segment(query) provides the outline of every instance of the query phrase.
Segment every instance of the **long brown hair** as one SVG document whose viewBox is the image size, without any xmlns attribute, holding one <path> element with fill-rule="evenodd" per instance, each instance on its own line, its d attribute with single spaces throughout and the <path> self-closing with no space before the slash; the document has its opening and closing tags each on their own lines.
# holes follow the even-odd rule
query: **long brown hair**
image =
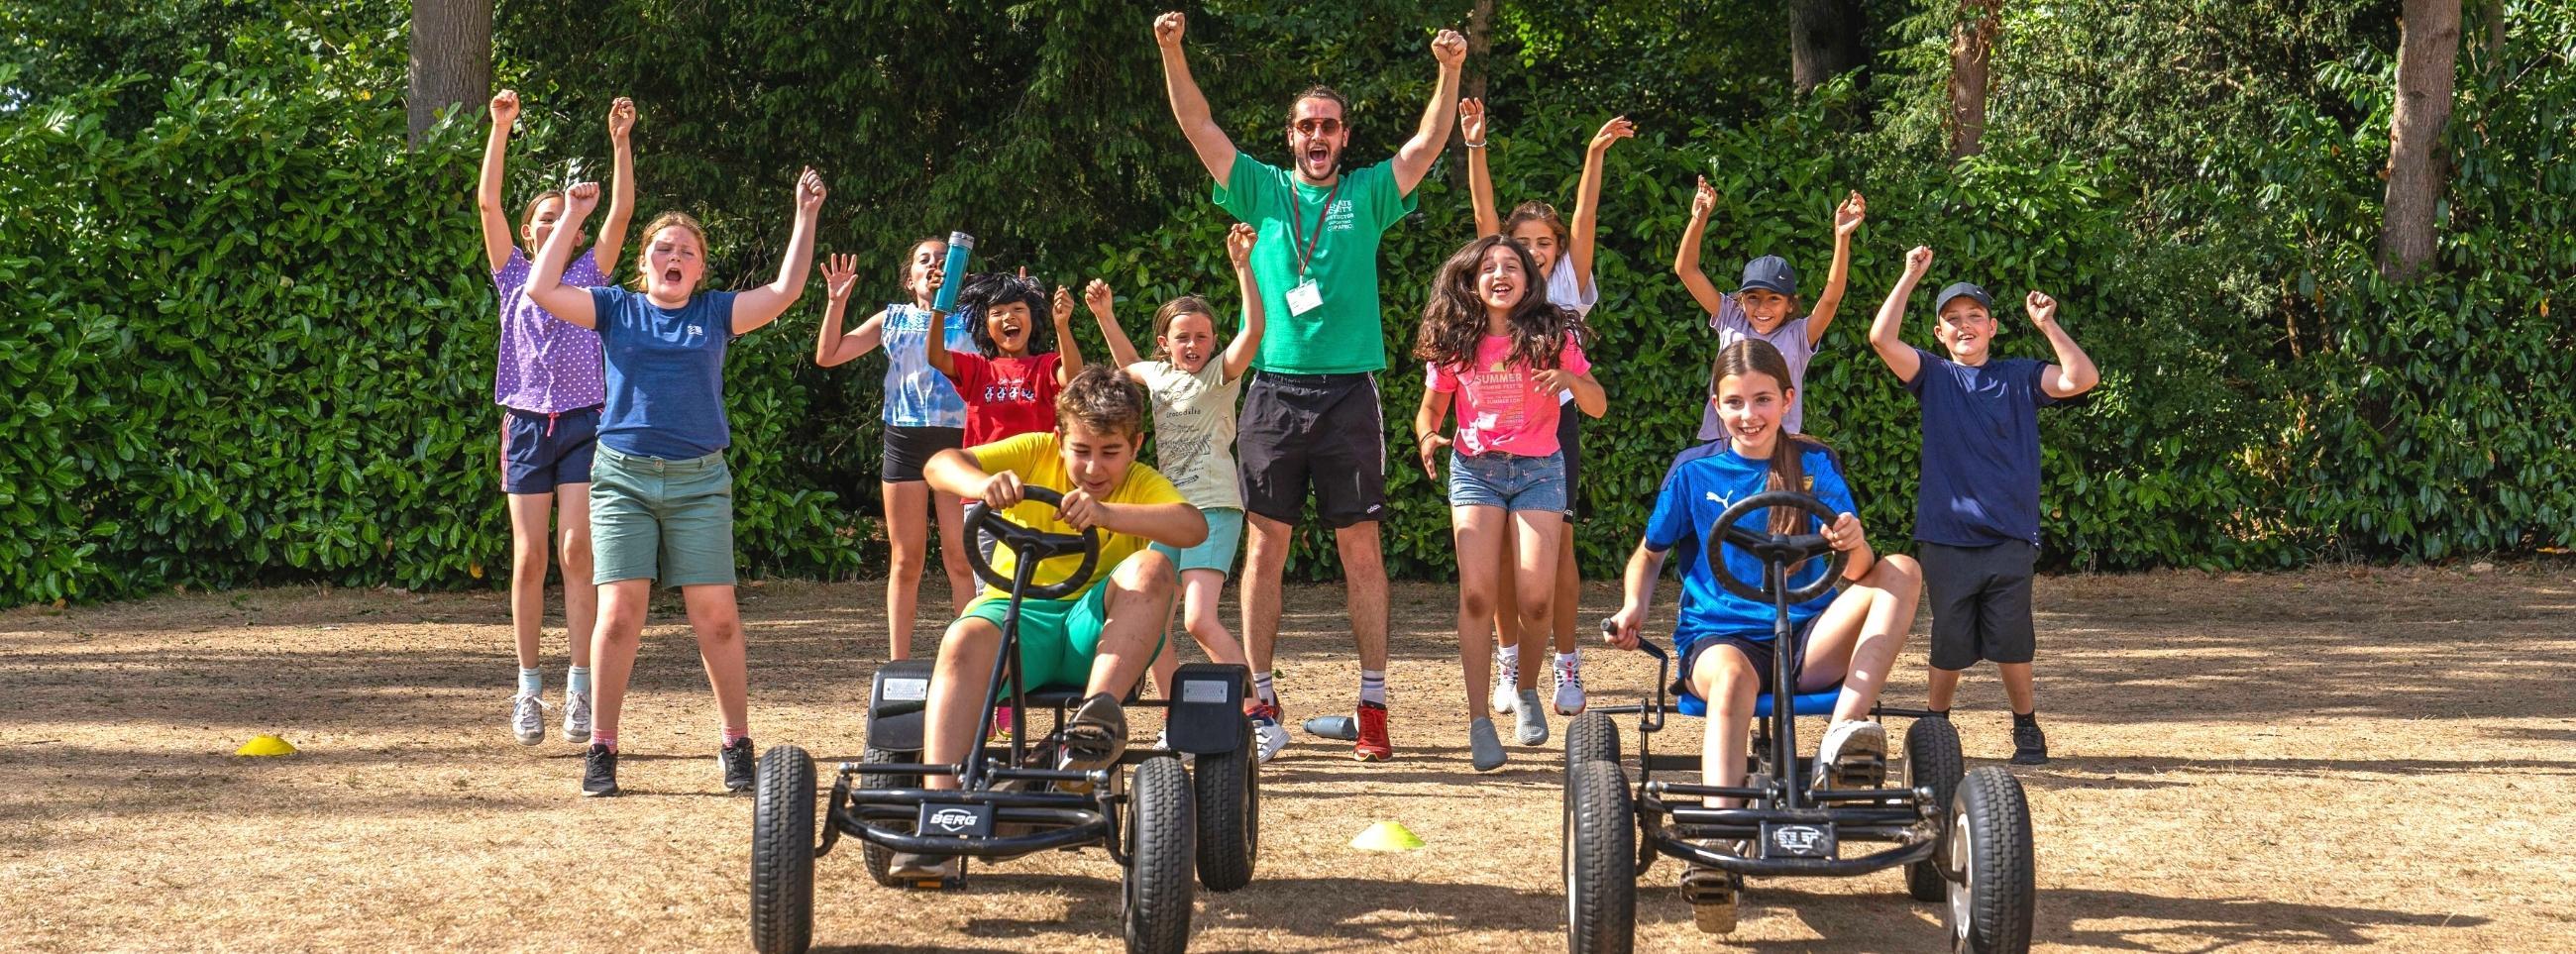
<svg viewBox="0 0 2576 954">
<path fill-rule="evenodd" d="M 1478 270 L 1485 253 L 1498 246 L 1510 249 L 1524 269 L 1524 292 L 1507 317 L 1512 342 L 1507 361 L 1538 370 L 1555 369 L 1567 342 L 1581 343 L 1589 333 L 1579 313 L 1547 301 L 1544 275 L 1540 276 L 1529 253 L 1518 242 L 1497 234 L 1473 240 L 1444 262 L 1437 273 L 1418 329 L 1412 355 L 1435 364 L 1456 368 L 1471 366 L 1487 327 L 1487 313 L 1475 286 Z"/>
<path fill-rule="evenodd" d="M 1761 339 L 1745 337 L 1722 349 L 1713 362 L 1710 380 L 1710 398 L 1715 399 L 1718 383 L 1726 378 L 1758 373 L 1771 378 L 1781 386 L 1784 400 L 1793 398 L 1795 389 L 1787 361 L 1774 345 Z M 1824 442 L 1782 430 L 1775 438 L 1765 490 L 1808 493 L 1802 456 L 1809 450 L 1827 450 Z M 1799 509 L 1774 507 L 1770 514 L 1770 533 L 1789 534 L 1802 530 L 1808 514 Z"/>
<path fill-rule="evenodd" d="M 1533 200 L 1525 202 L 1515 208 L 1501 223 L 1501 234 L 1511 236 L 1521 223 L 1534 221 L 1540 223 L 1553 232 L 1561 250 L 1570 245 L 1570 229 L 1555 208 L 1546 202 Z"/>
</svg>

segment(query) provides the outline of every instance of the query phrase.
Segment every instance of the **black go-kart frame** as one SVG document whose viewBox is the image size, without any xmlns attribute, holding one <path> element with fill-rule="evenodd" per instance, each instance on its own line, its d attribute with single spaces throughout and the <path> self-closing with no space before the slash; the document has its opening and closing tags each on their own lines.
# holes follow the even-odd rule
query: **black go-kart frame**
<svg viewBox="0 0 2576 954">
<path fill-rule="evenodd" d="M 1024 599 L 1063 599 L 1089 580 L 1101 550 L 1097 531 L 1060 535 L 1026 528 L 977 503 L 965 513 L 968 540 L 992 537 L 1016 555 L 1014 575 L 1002 578 L 978 545 L 966 553 L 979 578 L 1009 591 L 1009 603 L 979 725 L 988 738 L 1002 699 L 1013 708 L 1008 741 L 975 746 L 961 764 L 927 764 L 919 760 L 933 664 L 921 659 L 888 662 L 876 672 L 870 694 L 867 744 L 861 763 L 840 762 L 823 808 L 820 843 L 815 842 L 815 762 L 805 750 L 789 745 L 772 747 L 759 763 L 751 877 L 751 922 L 754 947 L 763 954 L 806 951 L 811 943 L 813 859 L 830 854 L 844 836 L 860 840 L 871 876 L 886 887 L 961 888 L 970 858 L 998 861 L 1044 851 L 1103 847 L 1122 869 L 1122 914 L 1127 951 L 1160 954 L 1186 950 L 1193 904 L 1192 865 L 1207 890 L 1226 893 L 1249 883 L 1258 856 L 1258 768 L 1250 723 L 1241 710 L 1250 675 L 1244 666 L 1197 663 L 1179 666 L 1169 700 L 1128 699 L 1129 707 L 1168 709 L 1162 745 L 1130 745 L 1115 766 L 1092 770 L 1057 769 L 1068 711 L 1084 699 L 1080 688 L 1027 687 L 1018 660 L 1020 606 Z M 893 876 L 889 864 L 896 851 L 960 858 L 956 876 L 919 883 Z M 1081 566 L 1058 584 L 1032 585 L 1031 578 L 1042 561 L 1078 555 Z M 1032 740 L 1029 715 L 1038 709 L 1054 713 L 1050 732 Z M 1060 507 L 1059 492 L 1028 486 L 1027 499 Z M 959 787 L 934 791 L 919 784 L 925 776 L 954 776 Z"/>
<path fill-rule="evenodd" d="M 1633 946 L 1636 880 L 1661 855 L 1687 863 L 1681 890 L 1700 930 L 1723 934 L 1735 928 L 1737 896 L 1746 876 L 1852 877 L 1904 865 L 1910 895 L 1921 901 L 1947 901 L 1943 916 L 1954 951 L 2026 952 L 2034 895 L 2032 835 L 2026 802 L 2018 780 L 1996 765 L 1965 771 L 1957 733 L 1949 721 L 1928 711 L 1875 706 L 1872 717 L 1908 717 L 1900 786 L 1863 788 L 1810 787 L 1820 767 L 1796 754 L 1798 649 L 1788 609 L 1833 589 L 1847 562 L 1817 534 L 1768 534 L 1737 526 L 1746 515 L 1776 507 L 1794 508 L 1829 522 L 1838 515 L 1810 494 L 1774 490 L 1731 504 L 1712 528 L 1700 556 L 1729 592 L 1773 606 L 1775 643 L 1773 685 L 1790 691 L 1762 700 L 1743 786 L 1723 786 L 1657 779 L 1656 771 L 1697 772 L 1698 754 L 1653 754 L 1648 743 L 1664 725 L 1673 660 L 1649 640 L 1639 647 L 1658 661 L 1654 691 L 1638 704 L 1593 707 L 1568 728 L 1560 868 L 1567 892 L 1568 950 L 1577 954 L 1626 954 Z M 1763 579 L 1758 586 L 1730 575 L 1720 551 L 1730 543 L 1763 560 Z M 1637 782 L 1629 789 L 1614 715 L 1637 715 Z M 1788 587 L 1792 571 L 1821 556 L 1827 571 L 1807 587 Z M 1884 843 L 1890 846 L 1851 857 L 1843 851 L 1851 843 Z M 1741 799 L 1745 808 L 1708 808 L 1707 798 Z"/>
</svg>

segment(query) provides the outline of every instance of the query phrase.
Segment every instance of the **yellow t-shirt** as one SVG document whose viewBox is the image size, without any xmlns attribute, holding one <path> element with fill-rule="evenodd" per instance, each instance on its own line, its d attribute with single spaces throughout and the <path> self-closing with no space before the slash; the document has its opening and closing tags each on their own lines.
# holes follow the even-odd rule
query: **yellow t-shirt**
<svg viewBox="0 0 2576 954">
<path fill-rule="evenodd" d="M 1015 472 L 1024 486 L 1042 487 L 1062 492 L 1074 486 L 1062 461 L 1059 437 L 1051 430 L 1023 434 L 968 449 L 986 473 Z M 1162 474 L 1142 462 L 1135 462 L 1104 502 L 1116 504 L 1171 504 L 1188 502 Z M 1091 581 L 1102 579 L 1127 558 L 1146 549 L 1151 542 L 1136 535 L 1102 531 L 1100 556 L 1091 575 Z M 1054 507 L 1031 500 L 1012 508 L 1004 516 L 1021 525 L 1044 532 L 1070 534 L 1078 531 L 1057 519 Z M 1079 554 L 1046 560 L 1032 578 L 1032 585 L 1047 585 L 1069 578 L 1081 561 Z M 1005 578 L 1014 574 L 1016 557 L 1007 547 L 996 547 L 991 559 L 992 567 Z M 1007 598 L 1007 590 L 987 586 L 985 596 Z"/>
</svg>

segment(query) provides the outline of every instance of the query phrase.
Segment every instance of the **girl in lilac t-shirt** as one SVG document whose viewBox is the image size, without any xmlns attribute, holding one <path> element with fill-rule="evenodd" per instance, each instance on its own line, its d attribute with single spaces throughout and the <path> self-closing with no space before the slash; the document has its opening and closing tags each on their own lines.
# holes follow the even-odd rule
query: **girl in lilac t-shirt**
<svg viewBox="0 0 2576 954">
<path fill-rule="evenodd" d="M 502 197 L 507 138 L 520 106 L 516 92 L 504 89 L 490 101 L 491 126 L 476 195 L 485 248 L 500 306 L 499 350 L 494 399 L 502 409 L 502 487 L 508 496 L 513 542 L 511 610 L 519 666 L 510 719 L 512 733 L 522 745 L 538 745 L 545 733 L 539 660 L 551 518 L 559 524 L 569 656 L 562 734 L 567 742 L 588 743 L 591 733 L 590 638 L 597 600 L 591 580 L 588 495 L 593 444 L 604 392 L 602 344 L 596 331 L 560 320 L 528 297 L 533 260 L 515 241 Z M 606 269 L 616 262 L 633 208 L 632 158 L 628 135 L 635 118 L 634 103 L 620 96 L 609 109 L 608 127 L 615 154 L 614 196 L 596 243 L 565 271 L 564 282 L 583 288 L 610 284 Z M 516 238 L 530 249 L 542 248 L 565 213 L 564 193 L 546 190 L 527 202 Z"/>
<path fill-rule="evenodd" d="M 1513 545 L 1514 599 L 1524 633 L 1548 631 L 1568 485 L 1556 432 L 1559 393 L 1570 392 L 1579 411 L 1598 415 L 1606 409 L 1606 397 L 1581 350 L 1582 320 L 1574 311 L 1548 302 L 1532 257 L 1516 240 L 1493 234 L 1470 243 L 1441 266 L 1418 330 L 1413 355 L 1428 362 L 1432 379 L 1414 421 L 1424 474 L 1438 481 L 1437 452 L 1452 447 L 1448 485 L 1461 587 L 1458 633 L 1470 720 L 1471 764 L 1480 772 L 1499 768 L 1505 760 L 1485 689 L 1490 675 L 1492 635 L 1504 546 Z M 1455 441 L 1438 433 L 1454 399 L 1459 411 Z"/>
</svg>

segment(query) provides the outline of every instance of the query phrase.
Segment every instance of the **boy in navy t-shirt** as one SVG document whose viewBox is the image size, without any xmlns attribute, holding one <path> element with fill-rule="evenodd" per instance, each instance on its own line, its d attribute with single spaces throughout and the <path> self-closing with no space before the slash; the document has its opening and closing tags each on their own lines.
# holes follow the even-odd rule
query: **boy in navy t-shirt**
<svg viewBox="0 0 2576 954">
<path fill-rule="evenodd" d="M 1928 247 L 1909 252 L 1906 271 L 1877 316 L 1870 333 L 1870 345 L 1922 406 L 1921 475 L 1915 535 L 1934 614 L 1928 708 L 1946 716 L 1961 674 L 1981 659 L 1997 663 L 2014 714 L 2015 765 L 2046 762 L 2046 740 L 2036 721 L 2031 664 L 2035 645 L 2030 582 L 2039 545 L 2040 449 L 2036 410 L 2094 388 L 2100 377 L 2091 359 L 2055 321 L 2057 302 L 2035 290 L 2024 301 L 2031 323 L 2049 339 L 2057 363 L 1990 356 L 1990 342 L 1999 330 L 1987 291 L 1967 282 L 1947 286 L 1936 298 L 1936 336 L 1950 354 L 1945 358 L 1905 344 L 1900 337 L 1904 306 L 1933 259 Z"/>
</svg>

